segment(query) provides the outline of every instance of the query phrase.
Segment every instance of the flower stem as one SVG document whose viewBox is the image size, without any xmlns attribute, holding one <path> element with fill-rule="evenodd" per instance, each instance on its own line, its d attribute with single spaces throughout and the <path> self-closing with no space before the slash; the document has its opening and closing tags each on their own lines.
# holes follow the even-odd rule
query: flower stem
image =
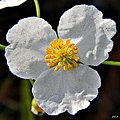
<svg viewBox="0 0 120 120">
<path fill-rule="evenodd" d="M 7 46 L 0 44 L 0 50 L 5 50 L 5 47 Z"/>
<path fill-rule="evenodd" d="M 101 64 L 107 65 L 116 66 L 120 66 L 120 62 L 116 61 L 106 61 Z"/>
<path fill-rule="evenodd" d="M 31 110 L 31 102 L 32 98 L 31 91 L 31 87 L 28 81 L 26 80 L 21 80 L 20 91 L 20 96 L 21 106 L 20 104 L 21 110 L 21 120 L 36 120 L 35 116 L 31 113 L 30 108 Z"/>
<path fill-rule="evenodd" d="M 31 84 L 32 86 L 34 83 L 34 82 L 31 78 L 29 81 Z"/>
<path fill-rule="evenodd" d="M 38 0 L 34 0 L 35 5 L 36 9 L 37 18 L 38 17 L 40 17 L 40 8 Z"/>
</svg>

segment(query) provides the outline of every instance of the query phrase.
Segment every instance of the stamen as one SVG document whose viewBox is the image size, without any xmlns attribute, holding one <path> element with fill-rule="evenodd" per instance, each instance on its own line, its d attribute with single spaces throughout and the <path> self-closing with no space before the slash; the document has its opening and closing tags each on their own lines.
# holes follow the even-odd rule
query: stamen
<svg viewBox="0 0 120 120">
<path fill-rule="evenodd" d="M 52 62 L 52 60 L 50 59 L 45 59 L 44 61 L 48 63 Z"/>
<path fill-rule="evenodd" d="M 79 57 L 74 54 L 77 54 L 78 53 L 78 49 L 73 42 L 72 44 L 69 39 L 65 39 L 67 40 L 64 42 L 63 41 L 60 37 L 58 40 L 58 42 L 55 38 L 51 43 L 50 41 L 50 48 L 46 48 L 46 53 L 45 60 L 43 60 L 47 63 L 48 67 L 52 67 L 56 66 L 55 67 L 54 71 L 58 71 L 62 66 L 65 71 L 67 70 L 70 70 L 74 68 L 74 67 L 78 67 Z"/>
<path fill-rule="evenodd" d="M 63 68 L 65 71 L 69 69 L 68 68 L 66 64 Z"/>
<path fill-rule="evenodd" d="M 67 45 L 71 42 L 70 41 L 68 38 L 66 41 L 66 45 Z"/>
<path fill-rule="evenodd" d="M 73 59 L 77 62 L 79 62 L 80 59 L 78 58 L 80 57 L 74 56 L 73 55 Z"/>
<path fill-rule="evenodd" d="M 73 60 L 72 62 L 76 68 L 77 66 L 78 68 L 78 63 Z"/>
<path fill-rule="evenodd" d="M 45 58 L 46 59 L 50 59 L 52 57 L 50 55 L 46 55 Z"/>
<path fill-rule="evenodd" d="M 69 62 L 68 64 L 68 69 L 71 70 L 73 68 L 71 64 Z"/>
<path fill-rule="evenodd" d="M 57 71 L 61 68 L 61 63 L 59 62 L 57 66 L 56 66 L 54 70 Z"/>
<path fill-rule="evenodd" d="M 46 54 L 50 54 L 51 53 L 51 49 L 50 48 L 46 48 Z"/>
</svg>

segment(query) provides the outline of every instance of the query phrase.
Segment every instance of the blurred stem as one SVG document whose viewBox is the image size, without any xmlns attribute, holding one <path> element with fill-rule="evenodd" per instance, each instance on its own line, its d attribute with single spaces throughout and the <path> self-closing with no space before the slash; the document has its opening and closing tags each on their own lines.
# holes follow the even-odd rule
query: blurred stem
<svg viewBox="0 0 120 120">
<path fill-rule="evenodd" d="M 31 87 L 28 81 L 29 80 L 21 80 L 21 85 L 20 89 L 21 97 L 21 120 L 36 120 L 34 115 L 32 114 L 31 109 L 31 102 L 32 98 L 31 91 Z"/>
<path fill-rule="evenodd" d="M 120 66 L 120 62 L 116 61 L 106 61 L 101 64 L 107 65 L 116 66 Z"/>
<path fill-rule="evenodd" d="M 40 17 L 40 8 L 38 0 L 34 0 L 35 5 L 36 9 L 37 18 L 38 17 Z"/>
<path fill-rule="evenodd" d="M 31 78 L 29 81 L 33 87 L 34 82 Z"/>
<path fill-rule="evenodd" d="M 5 50 L 5 47 L 7 46 L 0 44 L 0 50 Z"/>
</svg>

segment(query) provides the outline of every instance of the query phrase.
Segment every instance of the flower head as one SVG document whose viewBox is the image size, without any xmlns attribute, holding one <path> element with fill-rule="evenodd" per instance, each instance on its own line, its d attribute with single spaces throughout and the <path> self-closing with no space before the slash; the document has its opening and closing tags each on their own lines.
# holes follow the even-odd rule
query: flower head
<svg viewBox="0 0 120 120">
<path fill-rule="evenodd" d="M 59 38 L 57 38 L 56 32 L 52 28 L 48 22 L 41 18 L 33 17 L 26 18 L 21 20 L 8 31 L 7 36 L 7 41 L 11 44 L 5 48 L 6 52 L 5 54 L 7 61 L 7 63 L 12 73 L 22 78 L 29 79 L 34 79 L 36 80 L 33 86 L 32 92 L 38 104 L 47 114 L 52 115 L 57 115 L 67 110 L 70 114 L 74 114 L 79 110 L 87 108 L 92 100 L 96 97 L 98 93 L 98 89 L 101 84 L 99 74 L 94 70 L 87 65 L 96 66 L 98 65 L 108 58 L 108 54 L 112 49 L 113 45 L 112 38 L 116 32 L 116 26 L 114 21 L 110 19 L 103 19 L 100 11 L 93 6 L 83 5 L 77 5 L 67 11 L 61 16 L 57 30 Z"/>
<path fill-rule="evenodd" d="M 25 2 L 27 0 L 1 0 L 0 3 L 0 9 L 7 8 L 5 7 L 10 7 L 17 6 Z"/>
<path fill-rule="evenodd" d="M 46 53 L 47 55 L 45 57 L 45 62 L 49 63 L 47 65 L 50 67 L 56 66 L 54 70 L 57 71 L 61 68 L 62 65 L 64 70 L 69 70 L 73 68 L 72 63 L 76 68 L 78 65 L 77 61 L 78 63 L 79 61 L 79 57 L 78 57 L 74 55 L 78 53 L 78 49 L 77 48 L 74 44 L 75 43 L 71 43 L 70 40 L 67 39 L 63 44 L 63 41 L 61 38 L 58 39 L 58 43 L 55 38 L 50 44 L 50 48 L 46 48 Z"/>
</svg>

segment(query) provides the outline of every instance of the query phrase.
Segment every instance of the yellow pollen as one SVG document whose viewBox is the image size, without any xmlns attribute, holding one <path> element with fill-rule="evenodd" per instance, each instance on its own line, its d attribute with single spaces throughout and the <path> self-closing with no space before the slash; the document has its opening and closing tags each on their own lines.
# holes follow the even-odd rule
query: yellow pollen
<svg viewBox="0 0 120 120">
<path fill-rule="evenodd" d="M 67 38 L 66 41 L 65 41 L 60 38 L 59 37 L 58 42 L 55 38 L 51 43 L 50 41 L 50 47 L 48 48 L 46 48 L 46 53 L 45 60 L 43 60 L 47 63 L 48 67 L 52 67 L 56 66 L 55 67 L 54 71 L 58 71 L 59 69 L 63 67 L 64 70 L 67 71 L 65 70 L 70 70 L 74 68 L 74 67 L 78 67 L 78 63 L 80 59 L 78 56 L 75 55 L 78 53 L 78 49 L 75 45 L 74 43 L 70 42 L 69 38 L 68 40 Z"/>
<path fill-rule="evenodd" d="M 61 63 L 59 62 L 55 68 L 54 70 L 57 71 L 61 68 Z"/>
</svg>

